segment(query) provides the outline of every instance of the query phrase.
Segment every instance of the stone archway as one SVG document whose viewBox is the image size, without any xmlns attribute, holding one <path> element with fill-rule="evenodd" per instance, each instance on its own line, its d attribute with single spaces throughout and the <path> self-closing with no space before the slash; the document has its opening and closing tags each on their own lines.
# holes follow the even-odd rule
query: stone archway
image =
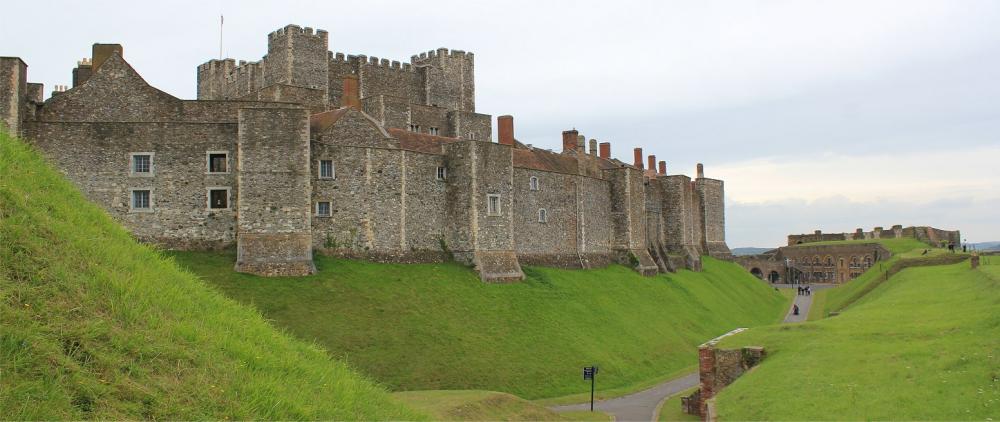
<svg viewBox="0 0 1000 422">
<path fill-rule="evenodd" d="M 763 271 L 759 268 L 753 267 L 750 272 L 753 275 L 759 279 L 764 279 Z"/>
<path fill-rule="evenodd" d="M 780 278 L 780 274 L 776 271 L 772 271 L 769 273 L 768 278 L 771 283 L 775 283 L 780 282 L 781 276 Z"/>
</svg>

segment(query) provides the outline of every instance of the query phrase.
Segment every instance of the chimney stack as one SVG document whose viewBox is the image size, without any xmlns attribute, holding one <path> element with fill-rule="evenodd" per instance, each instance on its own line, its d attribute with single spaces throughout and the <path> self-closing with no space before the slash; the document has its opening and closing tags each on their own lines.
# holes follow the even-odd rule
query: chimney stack
<svg viewBox="0 0 1000 422">
<path fill-rule="evenodd" d="M 650 155 L 647 157 L 648 165 L 648 169 L 655 172 L 656 168 L 656 159 L 655 155 Z"/>
<path fill-rule="evenodd" d="M 604 142 L 599 144 L 600 154 L 599 152 L 600 157 L 606 159 L 610 159 L 610 149 L 611 145 L 610 142 Z"/>
<path fill-rule="evenodd" d="M 584 154 L 587 152 L 585 151 L 586 137 L 583 135 L 578 135 L 577 140 L 577 144 L 576 151 L 580 154 Z"/>
<path fill-rule="evenodd" d="M 497 118 L 498 125 L 499 144 L 514 146 L 513 119 L 513 117 L 509 115 L 502 115 Z"/>
<path fill-rule="evenodd" d="M 563 131 L 562 136 L 562 140 L 563 148 L 562 152 L 565 153 L 576 150 L 577 142 L 578 131 L 574 129 L 567 131 Z"/>
<path fill-rule="evenodd" d="M 590 155 L 595 156 L 597 156 L 598 152 L 597 150 L 598 148 L 598 141 L 595 139 L 590 139 L 589 144 L 589 151 Z"/>
<path fill-rule="evenodd" d="M 343 80 L 343 86 L 341 104 L 342 107 L 352 107 L 361 111 L 361 107 L 359 95 L 359 83 L 357 75 L 346 75 Z"/>
<path fill-rule="evenodd" d="M 666 175 L 666 162 L 664 161 L 659 161 L 659 174 L 662 175 Z"/>
<path fill-rule="evenodd" d="M 697 166 L 697 178 L 704 178 L 704 167 L 702 163 L 698 163 Z"/>
<path fill-rule="evenodd" d="M 634 166 L 640 169 L 643 169 L 642 155 L 642 148 L 634 148 Z"/>
</svg>

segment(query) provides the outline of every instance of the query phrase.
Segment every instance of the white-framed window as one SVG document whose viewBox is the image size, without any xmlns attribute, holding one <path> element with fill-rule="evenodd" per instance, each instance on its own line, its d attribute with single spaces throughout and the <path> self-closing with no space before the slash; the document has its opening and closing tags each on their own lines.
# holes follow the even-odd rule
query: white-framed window
<svg viewBox="0 0 1000 422">
<path fill-rule="evenodd" d="M 318 167 L 318 173 L 320 179 L 335 179 L 335 168 L 334 164 L 332 160 L 319 160 Z"/>
<path fill-rule="evenodd" d="M 439 135 L 439 128 L 435 127 L 429 127 L 429 134 L 434 135 Z"/>
<path fill-rule="evenodd" d="M 154 168 L 153 165 L 153 158 L 154 154 L 151 152 L 134 152 L 129 154 L 129 160 L 130 176 L 152 176 Z"/>
<path fill-rule="evenodd" d="M 436 179 L 439 180 L 446 180 L 447 178 L 447 168 L 443 166 L 438 166 L 436 172 Z"/>
<path fill-rule="evenodd" d="M 538 222 L 541 223 L 546 223 L 547 221 L 547 210 L 543 208 L 538 210 Z"/>
<path fill-rule="evenodd" d="M 327 201 L 317 201 L 315 207 L 315 215 L 318 217 L 330 217 L 332 214 L 331 202 Z"/>
<path fill-rule="evenodd" d="M 410 124 L 409 127 L 411 132 L 414 132 L 419 133 L 420 131 L 420 125 L 412 124 Z"/>
<path fill-rule="evenodd" d="M 490 216 L 497 216 L 501 215 L 501 210 L 500 195 L 496 194 L 487 194 L 487 214 Z"/>
<path fill-rule="evenodd" d="M 228 159 L 229 155 L 228 151 L 207 151 L 206 155 L 207 173 L 214 174 L 220 174 L 229 173 L 229 163 Z"/>
<path fill-rule="evenodd" d="M 230 187 L 208 187 L 207 192 L 206 202 L 208 210 L 226 210 L 230 208 Z"/>
<path fill-rule="evenodd" d="M 532 175 L 529 179 L 529 189 L 533 191 L 538 191 L 539 189 L 539 181 L 538 177 Z"/>
<path fill-rule="evenodd" d="M 153 208 L 153 202 L 152 189 L 148 188 L 135 188 L 130 190 L 130 212 L 152 212 Z"/>
<path fill-rule="evenodd" d="M 475 132 L 470 131 L 469 133 L 468 131 L 467 139 L 470 140 L 477 140 L 477 136 Z"/>
</svg>

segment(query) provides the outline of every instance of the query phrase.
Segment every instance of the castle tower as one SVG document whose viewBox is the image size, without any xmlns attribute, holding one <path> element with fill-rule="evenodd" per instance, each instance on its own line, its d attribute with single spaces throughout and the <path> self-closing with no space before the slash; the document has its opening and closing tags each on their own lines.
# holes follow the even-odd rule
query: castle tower
<svg viewBox="0 0 1000 422">
<path fill-rule="evenodd" d="M 427 104 L 441 107 L 451 110 L 471 112 L 475 112 L 474 55 L 460 50 L 449 50 L 444 47 L 433 51 L 410 58 L 414 65 L 425 67 L 425 84 Z"/>
<path fill-rule="evenodd" d="M 0 125 L 5 126 L 10 133 L 16 136 L 20 135 L 27 97 L 27 64 L 17 57 L 0 57 Z"/>
<path fill-rule="evenodd" d="M 311 177 L 309 153 L 309 113 L 305 108 L 241 108 L 238 113 L 238 141 L 237 162 L 238 182 L 237 216 L 237 256 L 236 271 L 268 276 L 295 276 L 312 274 L 316 271 L 312 259 L 311 209 Z"/>
<path fill-rule="evenodd" d="M 328 91 L 329 78 L 328 47 L 328 33 L 323 30 L 317 30 L 307 27 L 303 28 L 296 25 L 288 25 L 268 35 L 268 53 L 266 57 L 267 68 L 264 82 L 265 86 L 276 84 L 282 84 Z"/>
<path fill-rule="evenodd" d="M 700 209 L 698 215 L 701 228 L 701 246 L 704 253 L 716 258 L 727 259 L 731 256 L 731 252 L 725 242 L 724 190 L 724 181 L 715 179 L 705 178 L 703 165 L 699 163 L 697 167 L 698 177 L 695 181 L 695 189 Z"/>
</svg>

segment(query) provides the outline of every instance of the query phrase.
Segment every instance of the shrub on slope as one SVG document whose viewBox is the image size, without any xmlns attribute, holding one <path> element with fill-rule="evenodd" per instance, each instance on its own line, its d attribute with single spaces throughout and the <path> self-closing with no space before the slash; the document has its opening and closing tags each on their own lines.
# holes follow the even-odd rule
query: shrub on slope
<svg viewBox="0 0 1000 422">
<path fill-rule="evenodd" d="M 27 146 L 0 131 L 0 408 L 0 415 L 12 419 L 316 419 L 395 419 L 419 417 L 389 399 L 387 393 L 333 360 L 322 350 L 276 331 L 255 311 L 221 296 L 150 248 L 136 244 L 125 231 L 89 202 Z"/>
<path fill-rule="evenodd" d="M 268 279 L 232 272 L 233 253 L 176 252 L 175 258 L 235 299 L 258 306 L 267 317 L 305 339 L 314 339 L 338 356 L 396 390 L 443 390 L 466 389 L 502 391 L 530 399 L 554 397 L 589 391 L 589 383 L 580 380 L 580 367 L 595 364 L 601 366 L 597 387 L 604 390 L 622 388 L 694 369 L 697 345 L 734 328 L 778 322 L 787 308 L 787 299 L 737 265 L 706 258 L 703 272 L 682 271 L 676 274 L 645 278 L 622 266 L 591 270 L 566 270 L 527 266 L 525 282 L 506 284 L 483 284 L 471 269 L 455 264 L 378 264 L 317 256 L 318 274 L 307 278 Z"/>
</svg>

